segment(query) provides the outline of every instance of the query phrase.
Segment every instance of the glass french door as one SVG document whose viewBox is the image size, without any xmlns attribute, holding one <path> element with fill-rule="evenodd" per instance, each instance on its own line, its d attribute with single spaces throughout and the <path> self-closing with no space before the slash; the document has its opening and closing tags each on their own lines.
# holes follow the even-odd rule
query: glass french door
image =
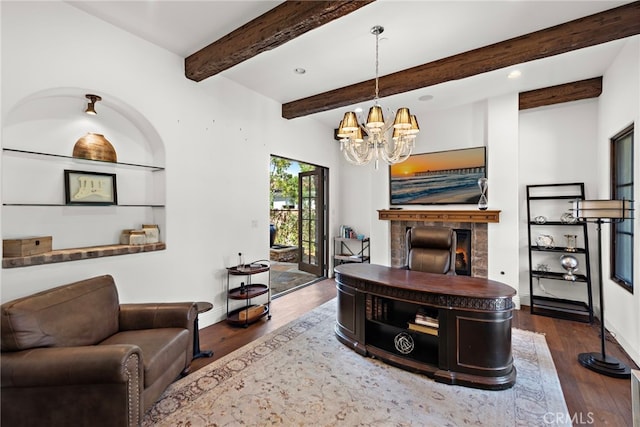
<svg viewBox="0 0 640 427">
<path fill-rule="evenodd" d="M 299 270 L 308 272 L 318 276 L 324 275 L 325 261 L 324 226 L 325 222 L 324 213 L 325 198 L 324 194 L 325 182 L 325 169 L 320 167 L 312 171 L 299 173 L 298 187 L 299 231 L 298 235 L 299 259 Z"/>
</svg>

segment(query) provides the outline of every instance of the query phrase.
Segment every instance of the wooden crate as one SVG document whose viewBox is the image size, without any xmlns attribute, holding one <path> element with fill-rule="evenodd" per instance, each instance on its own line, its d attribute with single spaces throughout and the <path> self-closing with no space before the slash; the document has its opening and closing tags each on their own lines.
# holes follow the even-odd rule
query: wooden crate
<svg viewBox="0 0 640 427">
<path fill-rule="evenodd" d="M 250 320 L 260 315 L 265 312 L 264 311 L 265 309 L 263 305 L 259 305 L 255 306 L 250 306 L 250 307 L 239 312 L 239 320 L 243 321 Z"/>
<path fill-rule="evenodd" d="M 3 239 L 3 257 L 21 257 L 37 255 L 52 251 L 52 236 L 43 236 L 39 237 L 32 237 L 17 239 Z"/>
</svg>

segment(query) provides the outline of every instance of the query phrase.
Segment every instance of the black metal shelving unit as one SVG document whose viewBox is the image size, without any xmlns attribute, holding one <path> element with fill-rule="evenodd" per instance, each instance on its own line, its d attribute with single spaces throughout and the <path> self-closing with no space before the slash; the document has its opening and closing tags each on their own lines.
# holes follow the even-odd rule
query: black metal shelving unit
<svg viewBox="0 0 640 427">
<path fill-rule="evenodd" d="M 585 198 L 584 183 L 527 185 L 528 240 L 529 246 L 528 254 L 529 264 L 530 294 L 531 298 L 530 309 L 531 314 L 579 321 L 589 323 L 593 323 L 593 301 L 587 223 L 578 221 L 574 218 L 563 218 L 561 214 L 569 212 L 570 204 L 573 200 Z M 538 259 L 548 254 L 556 254 L 558 258 L 564 254 L 574 255 L 579 262 L 579 273 L 574 274 L 575 280 L 567 280 L 559 262 L 548 269 L 541 269 Z M 544 284 L 549 281 L 562 282 L 583 287 L 584 297 L 580 299 L 562 298 L 541 294 Z M 567 232 L 577 236 L 578 245 L 574 248 L 570 249 L 560 244 L 541 246 L 537 244 L 538 233 L 549 230 L 557 231 L 563 234 Z"/>
<path fill-rule="evenodd" d="M 336 237 L 334 240 L 334 262 L 335 266 L 346 263 L 366 263 L 370 262 L 370 238 L 356 239 Z"/>
</svg>

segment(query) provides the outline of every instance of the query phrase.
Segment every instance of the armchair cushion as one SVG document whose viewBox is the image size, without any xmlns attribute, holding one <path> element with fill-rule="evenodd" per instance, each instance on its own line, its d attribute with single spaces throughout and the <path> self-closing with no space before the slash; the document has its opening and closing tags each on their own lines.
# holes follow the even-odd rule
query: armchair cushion
<svg viewBox="0 0 640 427">
<path fill-rule="evenodd" d="M 96 344 L 119 330 L 119 305 L 117 292 L 110 275 L 84 280 L 73 284 L 48 290 L 26 297 L 21 298 L 2 305 L 2 310 L 0 314 L 2 351 L 15 351 L 38 347 L 70 347 Z M 73 301 L 73 310 L 69 310 L 69 301 Z"/>
<path fill-rule="evenodd" d="M 165 372 L 168 366 L 186 352 L 185 348 L 192 344 L 189 341 L 189 335 L 187 329 L 169 328 L 160 328 L 156 329 L 149 329 L 126 331 L 121 332 L 114 335 L 101 342 L 99 346 L 109 346 L 123 344 L 135 343 L 140 349 L 143 356 L 144 384 L 145 389 L 157 381 Z"/>
</svg>

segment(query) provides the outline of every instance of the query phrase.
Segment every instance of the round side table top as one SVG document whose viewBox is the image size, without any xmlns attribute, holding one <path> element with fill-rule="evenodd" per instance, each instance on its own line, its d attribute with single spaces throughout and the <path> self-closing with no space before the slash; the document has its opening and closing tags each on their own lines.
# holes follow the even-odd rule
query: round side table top
<svg viewBox="0 0 640 427">
<path fill-rule="evenodd" d="M 213 304 L 212 303 L 200 301 L 201 302 L 196 302 L 196 306 L 198 314 L 199 313 L 203 313 L 208 311 L 212 309 L 213 308 Z"/>
</svg>

